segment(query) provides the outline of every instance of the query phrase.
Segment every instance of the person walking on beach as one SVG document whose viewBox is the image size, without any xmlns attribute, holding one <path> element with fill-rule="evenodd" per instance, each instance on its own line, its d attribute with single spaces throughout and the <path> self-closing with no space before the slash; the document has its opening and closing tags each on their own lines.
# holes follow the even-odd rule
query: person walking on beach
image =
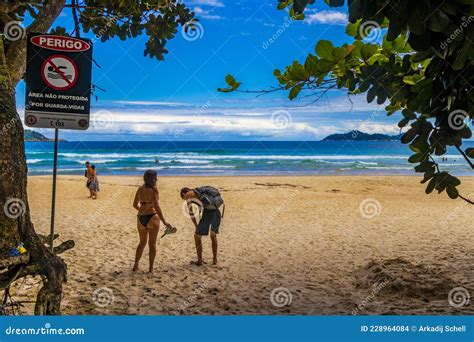
<svg viewBox="0 0 474 342">
<path fill-rule="evenodd" d="M 91 164 L 88 160 L 85 164 L 86 168 L 84 175 L 84 178 L 85 176 L 87 180 L 86 182 L 86 186 L 89 191 L 90 195 L 89 198 L 92 198 L 93 195 L 91 190 L 89 188 L 90 184 L 91 168 Z"/>
<path fill-rule="evenodd" d="M 225 205 L 220 193 L 216 188 L 209 186 L 205 186 L 192 189 L 185 187 L 181 189 L 180 194 L 181 198 L 187 201 L 187 206 L 190 217 L 196 229 L 194 237 L 197 256 L 197 261 L 191 261 L 191 264 L 201 266 L 204 262 L 202 256 L 202 236 L 208 236 L 210 231 L 210 236 L 212 244 L 213 260 L 213 265 L 217 264 L 217 259 L 218 245 L 217 236 L 221 222 L 221 218 L 223 218 L 225 209 Z M 192 206 L 193 203 L 198 204 L 202 213 L 201 219 L 198 224 Z M 222 205 L 223 207 L 222 216 L 219 209 Z"/>
<path fill-rule="evenodd" d="M 133 204 L 133 207 L 138 211 L 137 222 L 137 226 L 139 237 L 139 243 L 136 250 L 135 261 L 133 269 L 134 272 L 138 271 L 139 267 L 139 263 L 148 239 L 149 253 L 149 273 L 153 273 L 153 267 L 156 254 L 156 246 L 160 223 L 160 219 L 166 227 L 172 227 L 165 219 L 159 204 L 159 193 L 157 187 L 157 173 L 153 170 L 147 170 L 143 175 L 144 184 L 137 190 Z"/>
<path fill-rule="evenodd" d="M 91 195 L 90 197 L 93 199 L 97 199 L 98 193 L 100 191 L 99 186 L 99 181 L 98 181 L 96 168 L 94 165 L 90 165 L 89 169 L 88 178 L 88 187 L 90 191 Z"/>
</svg>

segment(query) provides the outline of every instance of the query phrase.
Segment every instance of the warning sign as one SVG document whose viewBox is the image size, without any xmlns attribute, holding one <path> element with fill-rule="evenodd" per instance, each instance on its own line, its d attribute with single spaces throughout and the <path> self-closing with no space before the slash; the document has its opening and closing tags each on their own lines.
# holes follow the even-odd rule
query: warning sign
<svg viewBox="0 0 474 342">
<path fill-rule="evenodd" d="M 92 58 L 92 45 L 90 40 L 43 34 L 30 34 L 28 37 L 27 52 L 25 122 L 29 127 L 55 128 L 85 130 L 89 127 L 90 111 L 91 76 Z"/>
</svg>

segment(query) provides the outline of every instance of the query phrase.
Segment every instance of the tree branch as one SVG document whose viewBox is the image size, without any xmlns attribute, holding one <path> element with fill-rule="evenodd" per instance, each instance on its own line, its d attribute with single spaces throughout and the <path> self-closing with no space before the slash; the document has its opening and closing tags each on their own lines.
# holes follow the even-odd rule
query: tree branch
<svg viewBox="0 0 474 342">
<path fill-rule="evenodd" d="M 29 4 L 29 2 L 18 1 L 15 3 L 0 3 L 0 12 L 6 13 L 10 13 L 15 11 L 22 6 L 25 6 Z"/>
<path fill-rule="evenodd" d="M 1 259 L 0 262 L 0 270 L 6 268 L 16 265 L 23 264 L 27 264 L 29 260 L 29 254 L 25 254 L 14 257 L 8 257 L 5 259 Z"/>
<path fill-rule="evenodd" d="M 464 158 L 467 162 L 471 168 L 472 169 L 474 169 L 474 163 L 471 162 L 469 158 L 461 148 L 455 144 L 454 145 L 455 147 Z M 450 135 L 451 142 L 453 140 Z"/>
<path fill-rule="evenodd" d="M 459 198 L 460 198 L 468 203 L 472 205 L 474 205 L 474 201 L 471 200 L 459 194 L 458 193 Z"/>
<path fill-rule="evenodd" d="M 37 234 L 43 244 L 49 244 L 50 240 L 50 235 Z M 59 236 L 59 234 L 54 234 L 53 240 L 56 240 Z"/>
<path fill-rule="evenodd" d="M 72 2 L 72 13 L 74 24 L 74 31 L 76 38 L 80 38 L 80 25 L 77 13 L 78 10 L 76 6 L 76 0 L 71 0 Z"/>
<path fill-rule="evenodd" d="M 39 10 L 35 19 L 26 29 L 26 33 L 33 32 L 46 33 L 64 8 L 66 0 L 45 0 L 43 5 Z M 17 41 L 11 43 L 6 52 L 6 60 L 7 66 L 10 71 L 11 81 L 13 88 L 23 76 L 26 68 L 26 34 L 25 37 Z"/>
<path fill-rule="evenodd" d="M 75 246 L 75 242 L 72 240 L 67 240 L 59 245 L 59 246 L 54 247 L 53 251 L 54 251 L 55 254 L 60 254 L 68 250 L 73 248 Z"/>
</svg>

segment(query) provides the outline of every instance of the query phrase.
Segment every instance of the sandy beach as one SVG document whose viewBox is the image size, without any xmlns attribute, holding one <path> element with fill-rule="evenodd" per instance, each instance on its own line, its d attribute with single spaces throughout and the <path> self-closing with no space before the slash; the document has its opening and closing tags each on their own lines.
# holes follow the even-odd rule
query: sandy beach
<svg viewBox="0 0 474 342">
<path fill-rule="evenodd" d="M 63 313 L 70 315 L 103 314 L 107 315 L 138 314 L 168 315 L 297 314 L 305 315 L 400 314 L 474 314 L 473 303 L 458 308 L 448 303 L 448 293 L 455 288 L 463 288 L 474 296 L 474 236 L 473 209 L 460 200 L 450 200 L 445 194 L 426 196 L 419 177 L 402 176 L 220 177 L 160 177 L 158 183 L 162 208 L 166 219 L 178 228 L 178 232 L 159 241 L 155 272 L 151 277 L 145 273 L 148 261 L 146 249 L 138 275 L 131 272 L 137 241 L 136 218 L 132 203 L 136 188 L 142 182 L 140 177 L 101 177 L 101 192 L 98 200 L 89 200 L 84 177 L 60 176 L 58 184 L 56 230 L 60 235 L 56 243 L 70 239 L 76 242 L 75 248 L 62 254 L 68 265 L 68 280 L 64 288 Z M 195 258 L 192 223 L 184 213 L 178 190 L 184 186 L 194 187 L 207 184 L 215 186 L 222 190 L 227 207 L 219 238 L 220 261 L 218 265 L 193 266 L 188 263 Z M 29 176 L 29 198 L 32 217 L 38 233 L 49 234 L 51 177 Z M 29 278 L 16 286 L 14 292 L 20 300 L 34 299 L 40 278 Z M 474 178 L 464 178 L 462 188 L 466 195 L 474 193 Z M 211 262 L 210 238 L 204 238 L 204 259 Z"/>
</svg>

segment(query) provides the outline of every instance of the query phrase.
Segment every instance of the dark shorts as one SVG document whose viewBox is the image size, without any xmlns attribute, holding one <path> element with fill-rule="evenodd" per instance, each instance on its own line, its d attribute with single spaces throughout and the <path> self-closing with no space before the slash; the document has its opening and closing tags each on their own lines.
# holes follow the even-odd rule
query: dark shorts
<svg viewBox="0 0 474 342">
<path fill-rule="evenodd" d="M 197 226 L 195 234 L 205 236 L 209 234 L 209 229 L 210 229 L 217 234 L 219 233 L 219 229 L 221 221 L 221 212 L 217 209 L 214 210 L 204 209 L 200 220 Z"/>
</svg>

